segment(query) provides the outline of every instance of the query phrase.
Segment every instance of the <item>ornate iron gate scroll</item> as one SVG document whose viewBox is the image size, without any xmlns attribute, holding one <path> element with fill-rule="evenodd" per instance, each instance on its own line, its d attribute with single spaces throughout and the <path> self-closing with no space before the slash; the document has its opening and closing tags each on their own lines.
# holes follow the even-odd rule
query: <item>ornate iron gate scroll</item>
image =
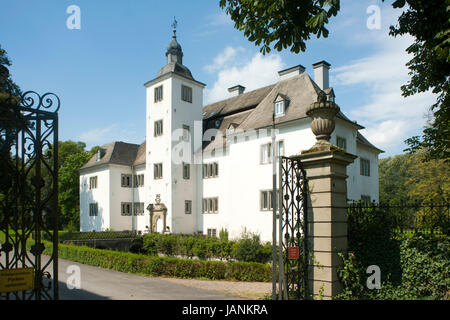
<svg viewBox="0 0 450 320">
<path fill-rule="evenodd" d="M 10 95 L 8 99 L 0 100 L 2 121 L 0 128 L 1 166 L 2 176 L 0 180 L 3 196 L 0 200 L 0 232 L 3 236 L 0 254 L 0 271 L 27 268 L 32 268 L 34 278 L 32 284 L 33 288 L 29 290 L 0 293 L 0 299 L 20 299 L 27 300 L 58 299 L 58 138 L 58 111 L 60 107 L 60 99 L 52 93 L 47 93 L 42 96 L 32 91 L 28 91 L 19 98 Z M 45 248 L 42 237 L 51 242 L 53 247 L 52 254 L 48 259 L 43 259 L 42 254 Z M 15 119 L 17 123 L 8 126 L 9 119 Z"/>
<path fill-rule="evenodd" d="M 307 182 L 305 170 L 303 168 L 300 160 L 294 158 L 280 157 L 280 180 L 281 192 L 280 196 L 281 200 L 280 207 L 282 214 L 282 232 L 283 238 L 282 247 L 284 255 L 284 284 L 289 299 L 306 299 L 308 296 L 308 267 L 309 261 L 307 239 Z"/>
</svg>

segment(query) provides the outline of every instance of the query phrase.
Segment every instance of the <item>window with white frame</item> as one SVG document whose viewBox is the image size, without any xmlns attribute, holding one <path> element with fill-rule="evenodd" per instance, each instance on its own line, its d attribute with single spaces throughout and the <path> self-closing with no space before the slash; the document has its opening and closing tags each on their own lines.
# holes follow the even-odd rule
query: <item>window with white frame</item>
<svg viewBox="0 0 450 320">
<path fill-rule="evenodd" d="M 163 100 L 163 87 L 162 85 L 157 87 L 154 90 L 154 101 L 155 103 Z"/>
<path fill-rule="evenodd" d="M 209 228 L 208 227 L 207 232 L 208 237 L 216 237 L 217 233 L 217 229 Z"/>
<path fill-rule="evenodd" d="M 272 163 L 272 143 L 268 143 L 261 145 L 260 158 L 260 162 L 261 164 L 265 164 Z M 284 156 L 284 141 L 282 140 L 277 142 L 278 154 L 278 156 Z"/>
<path fill-rule="evenodd" d="M 346 150 L 346 139 L 342 137 L 338 136 L 336 136 L 336 145 L 340 148 Z"/>
<path fill-rule="evenodd" d="M 285 152 L 284 145 L 284 141 L 282 140 L 277 142 L 278 146 L 278 156 L 284 156 Z"/>
<path fill-rule="evenodd" d="M 187 102 L 192 103 L 192 88 L 184 85 L 182 85 L 181 88 L 181 96 L 182 100 Z"/>
<path fill-rule="evenodd" d="M 144 203 L 142 202 L 138 202 L 133 204 L 133 214 L 136 216 L 143 216 L 144 214 Z"/>
<path fill-rule="evenodd" d="M 209 214 L 218 213 L 218 198 L 216 197 L 212 197 L 214 198 L 204 198 L 203 201 L 203 213 L 205 214 Z"/>
<path fill-rule="evenodd" d="M 185 200 L 185 214 L 191 214 L 192 212 L 192 201 L 190 200 Z"/>
<path fill-rule="evenodd" d="M 273 191 L 271 190 L 264 190 L 260 192 L 260 211 L 272 211 L 273 209 L 273 202 L 274 204 L 273 197 Z M 277 198 L 279 195 L 279 190 L 277 190 L 276 192 L 277 194 Z"/>
<path fill-rule="evenodd" d="M 190 179 L 190 164 L 188 163 L 184 163 L 183 161 L 183 179 Z"/>
<path fill-rule="evenodd" d="M 271 163 L 271 153 L 272 155 L 271 148 L 271 143 L 268 143 L 261 146 L 261 164 L 264 164 Z"/>
<path fill-rule="evenodd" d="M 360 158 L 360 174 L 364 176 L 370 176 L 370 161 L 366 159 L 362 158 Z"/>
<path fill-rule="evenodd" d="M 89 180 L 89 189 L 93 189 L 97 188 L 97 176 L 92 176 L 94 177 L 90 177 Z"/>
<path fill-rule="evenodd" d="M 213 163 L 203 164 L 203 178 L 207 179 L 208 178 L 214 178 L 218 177 L 219 173 L 219 169 L 218 162 L 211 162 Z"/>
<path fill-rule="evenodd" d="M 156 163 L 158 164 L 154 164 L 154 179 L 162 179 L 163 175 L 163 168 L 162 163 Z"/>
<path fill-rule="evenodd" d="M 162 135 L 163 133 L 163 120 L 159 120 L 154 122 L 154 136 L 157 137 Z"/>
<path fill-rule="evenodd" d="M 132 175 L 130 174 L 122 174 L 121 177 L 121 187 L 131 187 Z"/>
<path fill-rule="evenodd" d="M 282 116 L 285 114 L 285 104 L 283 100 L 281 101 L 275 102 L 274 108 L 275 110 L 275 117 Z"/>
<path fill-rule="evenodd" d="M 140 175 L 135 175 L 134 178 L 134 187 L 143 187 L 144 185 L 144 174 L 138 174 Z"/>
<path fill-rule="evenodd" d="M 98 203 L 90 203 L 89 206 L 89 216 L 98 216 Z"/>
</svg>

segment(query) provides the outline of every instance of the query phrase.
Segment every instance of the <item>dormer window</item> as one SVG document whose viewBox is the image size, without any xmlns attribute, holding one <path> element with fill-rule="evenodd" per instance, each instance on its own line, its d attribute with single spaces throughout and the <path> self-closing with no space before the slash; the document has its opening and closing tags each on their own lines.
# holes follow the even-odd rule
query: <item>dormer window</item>
<svg viewBox="0 0 450 320">
<path fill-rule="evenodd" d="M 335 102 L 335 96 L 331 94 L 330 94 L 328 95 L 327 96 L 327 100 L 331 102 Z"/>
<path fill-rule="evenodd" d="M 275 102 L 275 117 L 284 115 L 285 111 L 285 106 L 284 101 L 277 101 L 279 102 Z"/>
<path fill-rule="evenodd" d="M 334 90 L 331 88 L 327 88 L 329 89 L 325 89 L 324 91 L 327 97 L 327 101 L 329 101 L 335 103 L 335 97 Z"/>
<path fill-rule="evenodd" d="M 287 107 L 289 101 L 287 96 L 284 95 L 279 93 L 276 97 L 274 101 L 274 116 L 277 117 L 284 116 L 286 111 L 286 107 Z"/>
</svg>

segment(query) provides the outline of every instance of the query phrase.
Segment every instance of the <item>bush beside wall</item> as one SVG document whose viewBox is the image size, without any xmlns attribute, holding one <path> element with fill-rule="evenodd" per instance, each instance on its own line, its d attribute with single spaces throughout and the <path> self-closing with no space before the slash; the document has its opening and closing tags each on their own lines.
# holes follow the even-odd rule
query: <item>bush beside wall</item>
<svg viewBox="0 0 450 320">
<path fill-rule="evenodd" d="M 202 260 L 209 259 L 218 259 L 227 261 L 236 260 L 243 262 L 251 262 L 268 263 L 272 258 L 272 245 L 269 243 L 261 244 L 259 237 L 256 235 L 250 235 L 244 234 L 242 239 L 235 241 L 230 241 L 226 239 L 221 239 L 213 237 L 190 236 L 176 235 L 165 235 L 153 233 L 142 236 L 143 246 L 143 252 L 152 255 L 162 254 L 168 256 L 183 256 L 189 258 L 197 257 Z"/>
<path fill-rule="evenodd" d="M 437 237 L 418 233 L 409 237 L 400 237 L 393 232 L 393 223 L 392 216 L 381 210 L 372 210 L 353 216 L 349 216 L 348 233 L 348 253 L 339 255 L 344 259 L 344 266 L 337 272 L 344 286 L 343 293 L 335 298 L 340 299 L 376 299 L 382 300 L 399 299 L 406 300 L 429 299 L 450 299 L 450 237 L 443 235 Z M 366 272 L 369 265 L 376 265 L 380 267 L 381 275 L 381 289 L 368 289 L 366 283 L 369 276 Z"/>
</svg>

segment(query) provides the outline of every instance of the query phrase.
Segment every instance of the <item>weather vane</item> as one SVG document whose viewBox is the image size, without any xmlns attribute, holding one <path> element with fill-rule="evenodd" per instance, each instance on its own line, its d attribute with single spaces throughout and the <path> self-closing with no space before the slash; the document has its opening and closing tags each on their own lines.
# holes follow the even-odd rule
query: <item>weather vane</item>
<svg viewBox="0 0 450 320">
<path fill-rule="evenodd" d="M 178 23 L 175 18 L 175 17 L 174 15 L 174 20 L 172 24 L 173 30 L 174 28 L 174 32 L 176 32 L 176 30 Z"/>
</svg>

